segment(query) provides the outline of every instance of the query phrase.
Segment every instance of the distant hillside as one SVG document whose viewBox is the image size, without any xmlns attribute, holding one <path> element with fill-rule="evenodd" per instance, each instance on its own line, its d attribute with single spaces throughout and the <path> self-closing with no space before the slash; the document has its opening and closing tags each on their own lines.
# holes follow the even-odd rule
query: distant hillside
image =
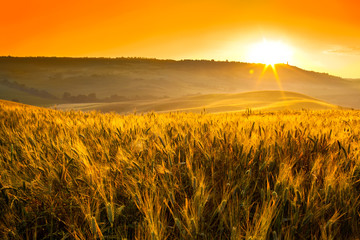
<svg viewBox="0 0 360 240">
<path fill-rule="evenodd" d="M 136 112 L 140 113 L 153 111 L 158 112 L 173 112 L 177 111 L 188 112 L 199 112 L 204 111 L 213 113 L 242 111 L 248 109 L 265 111 L 290 109 L 291 110 L 312 109 L 310 110 L 329 109 L 337 109 L 339 107 L 304 95 L 292 92 L 270 91 L 259 91 L 236 94 L 216 94 L 189 96 L 171 99 L 162 99 L 150 101 L 145 100 L 139 101 L 126 101 L 114 103 L 96 103 L 74 104 L 63 104 L 53 107 L 60 110 L 80 110 L 85 111 L 96 110 L 104 112 L 116 112 L 124 114 Z"/>
<path fill-rule="evenodd" d="M 231 94 L 244 92 L 268 90 L 281 90 L 271 66 L 264 71 L 265 65 L 234 62 L 201 61 L 189 60 L 180 61 L 132 58 L 120 58 L 116 59 L 98 58 L 26 58 L 0 57 L 0 81 L 6 81 L 10 83 L 23 84 L 30 89 L 34 89 L 42 93 L 46 92 L 58 99 L 42 98 L 29 92 L 15 91 L 10 95 L 5 93 L 9 87 L 0 84 L 0 98 L 9 100 L 17 99 L 25 103 L 40 105 L 38 101 L 57 103 L 90 102 L 92 98 L 99 102 L 120 102 L 125 99 L 134 100 L 140 100 L 157 101 L 162 98 L 181 98 L 185 96 L 197 94 Z M 283 64 L 278 64 L 276 70 L 283 90 L 301 93 L 337 105 L 355 108 L 360 108 L 360 80 L 349 80 L 322 73 L 306 71 L 296 67 Z M 74 98 L 63 98 L 70 95 Z M 21 97 L 27 94 L 27 98 Z"/>
</svg>

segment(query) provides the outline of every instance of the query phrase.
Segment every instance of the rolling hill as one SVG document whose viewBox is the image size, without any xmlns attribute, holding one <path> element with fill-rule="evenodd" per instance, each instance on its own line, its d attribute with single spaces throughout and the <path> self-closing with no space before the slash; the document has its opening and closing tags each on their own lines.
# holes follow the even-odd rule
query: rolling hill
<svg viewBox="0 0 360 240">
<path fill-rule="evenodd" d="M 133 101 L 135 105 L 148 103 L 149 104 L 161 102 L 166 98 L 168 102 L 176 101 L 180 98 L 185 100 L 190 95 L 198 95 L 221 94 L 234 94 L 248 92 L 270 90 L 280 90 L 296 92 L 336 105 L 360 109 L 360 80 L 340 78 L 323 73 L 316 73 L 285 64 L 276 65 L 277 78 L 271 66 L 267 68 L 262 64 L 254 64 L 235 62 L 223 62 L 199 60 L 185 60 L 181 61 L 132 58 L 119 58 L 115 59 L 101 58 L 50 58 L 38 57 L 28 58 L 0 57 L 0 98 L 8 100 L 16 99 L 24 103 L 45 106 L 56 104 L 75 103 L 92 102 L 102 105 L 106 102 L 106 111 L 112 105 L 116 111 L 123 105 L 124 100 Z M 44 96 L 53 96 L 53 98 L 43 97 L 40 93 L 46 93 Z M 64 96 L 72 96 L 72 98 L 64 98 Z M 94 96 L 90 99 L 86 96 Z"/>
<path fill-rule="evenodd" d="M 336 109 L 340 107 L 321 101 L 305 95 L 292 92 L 270 91 L 257 91 L 255 92 L 250 92 L 234 94 L 215 94 L 199 95 L 176 98 L 168 98 L 148 101 L 150 100 L 127 101 L 111 103 L 94 103 L 72 104 L 61 104 L 54 107 L 55 109 L 64 110 L 83 110 L 81 111 L 97 110 L 103 112 L 115 112 L 123 114 L 136 112 L 141 113 L 154 111 L 157 112 L 173 112 L 177 111 L 186 112 L 200 112 L 204 111 L 212 113 L 231 112 L 242 111 L 248 109 L 259 110 L 263 111 L 280 110 L 286 109 L 290 110 L 313 109 L 311 110 L 326 109 Z"/>
</svg>

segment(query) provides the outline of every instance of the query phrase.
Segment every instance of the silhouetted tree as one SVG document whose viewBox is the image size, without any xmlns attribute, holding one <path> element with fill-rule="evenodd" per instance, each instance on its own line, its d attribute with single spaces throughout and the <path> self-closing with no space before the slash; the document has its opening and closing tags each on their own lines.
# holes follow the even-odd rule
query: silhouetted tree
<svg viewBox="0 0 360 240">
<path fill-rule="evenodd" d="M 91 101 L 95 102 L 98 101 L 98 100 L 95 93 L 92 93 L 88 94 L 88 101 L 90 101 L 91 103 Z"/>
<path fill-rule="evenodd" d="M 64 92 L 63 95 L 62 99 L 66 100 L 70 100 L 71 98 L 71 94 L 68 92 Z"/>
</svg>

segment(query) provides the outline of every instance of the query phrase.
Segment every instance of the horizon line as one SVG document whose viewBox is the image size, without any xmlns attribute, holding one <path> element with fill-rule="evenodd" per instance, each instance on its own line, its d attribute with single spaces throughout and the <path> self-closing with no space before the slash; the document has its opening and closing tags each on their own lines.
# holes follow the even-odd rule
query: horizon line
<svg viewBox="0 0 360 240">
<path fill-rule="evenodd" d="M 235 63 L 246 64 L 265 65 L 269 65 L 264 63 L 247 62 L 232 60 L 205 59 L 198 59 L 194 58 L 194 59 L 189 58 L 179 59 L 164 58 L 148 57 L 132 57 L 128 56 L 126 57 L 122 56 L 115 57 L 105 56 L 101 57 L 89 56 L 81 56 L 83 57 L 77 56 L 20 56 L 4 55 L 0 55 L 0 58 L 36 58 L 69 59 L 83 59 L 114 60 L 128 59 L 139 60 L 147 60 L 166 61 L 183 62 L 188 61 L 199 62 L 203 62 L 226 63 Z M 311 70 L 306 69 L 287 63 L 277 63 L 273 65 L 284 65 L 296 68 L 309 72 L 324 74 L 335 77 L 352 80 L 360 80 L 360 77 L 343 77 L 326 72 L 322 72 Z"/>
</svg>

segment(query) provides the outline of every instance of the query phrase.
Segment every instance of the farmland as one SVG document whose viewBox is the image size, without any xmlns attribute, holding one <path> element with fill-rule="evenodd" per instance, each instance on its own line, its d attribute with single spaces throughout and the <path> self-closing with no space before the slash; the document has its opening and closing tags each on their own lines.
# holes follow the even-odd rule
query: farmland
<svg viewBox="0 0 360 240">
<path fill-rule="evenodd" d="M 156 113 L 121 115 L 109 113 L 69 111 L 65 112 L 0 101 L 0 238 L 5 239 L 347 239 L 356 239 L 360 234 L 359 220 L 360 204 L 360 112 L 353 110 L 284 111 L 272 112 L 248 111 L 233 113 L 210 114 L 206 113 Z"/>
</svg>

